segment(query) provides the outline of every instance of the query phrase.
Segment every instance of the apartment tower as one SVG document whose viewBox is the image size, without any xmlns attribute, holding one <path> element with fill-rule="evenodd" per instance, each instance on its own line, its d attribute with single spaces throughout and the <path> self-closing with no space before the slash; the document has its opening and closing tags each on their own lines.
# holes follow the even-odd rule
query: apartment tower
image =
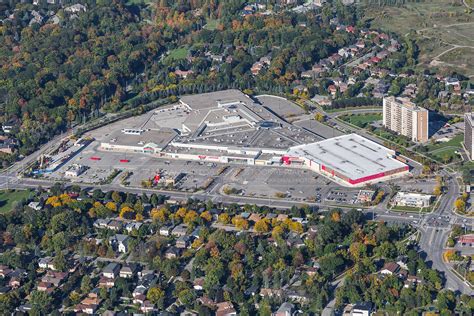
<svg viewBox="0 0 474 316">
<path fill-rule="evenodd" d="M 417 106 L 406 98 L 396 98 L 392 96 L 383 98 L 383 125 L 387 128 L 400 134 L 408 137 L 415 142 L 424 142 L 428 141 L 429 121 L 429 114 L 428 110 Z"/>
<path fill-rule="evenodd" d="M 465 125 L 464 142 L 464 146 L 467 152 L 470 159 L 474 161 L 474 139 L 473 135 L 474 119 L 474 112 L 472 113 L 466 113 L 465 116 Z"/>
</svg>

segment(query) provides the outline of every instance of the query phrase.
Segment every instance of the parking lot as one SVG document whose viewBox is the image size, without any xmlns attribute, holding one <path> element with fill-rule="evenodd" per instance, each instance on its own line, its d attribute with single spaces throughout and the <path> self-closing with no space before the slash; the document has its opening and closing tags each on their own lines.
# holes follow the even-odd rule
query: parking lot
<svg viewBox="0 0 474 316">
<path fill-rule="evenodd" d="M 277 167 L 265 167 L 245 166 L 245 168 L 233 166 L 232 171 L 227 173 L 225 177 L 222 181 L 231 187 L 241 191 L 242 195 L 255 197 L 272 198 L 279 196 L 299 201 L 322 202 L 322 198 L 326 195 L 329 190 L 338 186 L 329 180 L 309 170 L 305 170 Z"/>
<path fill-rule="evenodd" d="M 325 198 L 325 201 L 329 202 L 331 204 L 336 204 L 355 205 L 359 205 L 362 203 L 359 203 L 357 198 L 358 196 L 359 190 L 347 190 L 333 189 L 328 192 L 328 193 Z"/>
<path fill-rule="evenodd" d="M 133 153 L 107 152 L 99 150 L 99 141 L 94 142 L 52 174 L 45 175 L 46 178 L 64 180 L 65 176 L 65 171 L 73 164 L 79 164 L 85 166 L 85 171 L 77 177 L 67 179 L 72 182 L 97 183 L 105 181 L 116 170 L 120 170 L 124 175 L 127 171 L 129 175 L 127 181 L 130 186 L 140 187 L 143 180 L 153 179 L 157 174 L 164 179 L 172 179 L 182 173 L 185 175 L 176 183 L 176 189 L 189 190 L 195 190 L 203 186 L 208 179 L 215 176 L 218 172 L 221 165 L 196 161 L 172 160 L 157 158 L 150 155 L 139 153 Z M 122 176 L 118 175 L 111 183 L 120 183 Z"/>
<path fill-rule="evenodd" d="M 434 178 L 430 178 L 428 179 L 405 179 L 402 181 L 396 181 L 395 184 L 400 187 L 400 191 L 413 192 L 415 192 L 427 194 L 433 194 L 434 189 L 436 185 L 436 182 Z"/>
</svg>

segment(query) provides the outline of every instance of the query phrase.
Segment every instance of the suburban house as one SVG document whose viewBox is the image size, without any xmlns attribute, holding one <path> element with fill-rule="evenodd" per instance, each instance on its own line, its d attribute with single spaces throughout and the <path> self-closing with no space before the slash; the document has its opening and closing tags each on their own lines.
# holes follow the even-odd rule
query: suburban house
<svg viewBox="0 0 474 316">
<path fill-rule="evenodd" d="M 388 275 L 392 275 L 396 273 L 400 270 L 400 266 L 397 263 L 393 262 L 387 262 L 383 267 L 380 272 L 381 274 Z"/>
<path fill-rule="evenodd" d="M 187 248 L 190 242 L 190 237 L 186 235 L 184 236 L 180 236 L 176 241 L 176 247 L 182 249 Z"/>
<path fill-rule="evenodd" d="M 172 226 L 162 226 L 159 231 L 159 234 L 162 236 L 169 236 L 171 232 L 172 228 Z"/>
<path fill-rule="evenodd" d="M 179 237 L 183 236 L 187 234 L 187 227 L 183 224 L 181 224 L 177 226 L 171 231 L 172 236 Z"/>
<path fill-rule="evenodd" d="M 55 267 L 53 262 L 53 258 L 48 256 L 49 257 L 40 258 L 38 261 L 38 267 L 42 269 L 48 269 L 55 270 Z"/>
<path fill-rule="evenodd" d="M 134 230 L 136 230 L 138 231 L 143 224 L 144 223 L 138 222 L 130 222 L 125 225 L 125 230 L 130 233 Z"/>
<path fill-rule="evenodd" d="M 39 202 L 35 202 L 33 201 L 29 203 L 28 206 L 29 207 L 34 210 L 39 211 L 42 209 L 42 204 Z"/>
<path fill-rule="evenodd" d="M 237 313 L 233 306 L 234 305 L 230 302 L 222 302 L 217 304 L 216 303 L 217 308 L 216 312 L 216 316 L 232 316 L 237 315 Z"/>
<path fill-rule="evenodd" d="M 129 249 L 128 247 L 129 241 L 129 236 L 121 234 L 114 234 L 116 235 L 109 237 L 109 241 L 113 249 L 122 253 L 127 253 Z"/>
<path fill-rule="evenodd" d="M 274 315 L 275 316 L 291 316 L 294 308 L 294 305 L 288 302 L 285 302 L 281 304 L 281 305 Z"/>
<path fill-rule="evenodd" d="M 120 277 L 125 278 L 133 278 L 134 276 L 137 272 L 139 268 L 140 267 L 136 264 L 132 264 L 134 263 L 130 264 L 126 264 L 121 268 L 119 273 Z"/>
<path fill-rule="evenodd" d="M 107 266 L 103 268 L 102 273 L 102 275 L 106 278 L 114 279 L 119 273 L 120 271 L 120 266 L 118 263 L 112 262 L 107 265 Z"/>
</svg>

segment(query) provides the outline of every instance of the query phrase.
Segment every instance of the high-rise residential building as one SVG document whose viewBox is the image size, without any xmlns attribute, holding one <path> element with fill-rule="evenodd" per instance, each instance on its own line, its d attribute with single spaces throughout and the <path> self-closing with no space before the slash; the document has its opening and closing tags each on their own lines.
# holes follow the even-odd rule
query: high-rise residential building
<svg viewBox="0 0 474 316">
<path fill-rule="evenodd" d="M 474 112 L 472 113 L 466 113 L 465 116 L 465 125 L 464 142 L 464 146 L 471 160 L 474 160 L 474 135 L 473 131 L 474 125 Z"/>
<path fill-rule="evenodd" d="M 392 96 L 383 98 L 383 125 L 387 128 L 400 134 L 408 137 L 415 142 L 424 142 L 428 141 L 429 133 L 429 111 L 418 106 L 406 98 L 396 98 Z"/>
</svg>

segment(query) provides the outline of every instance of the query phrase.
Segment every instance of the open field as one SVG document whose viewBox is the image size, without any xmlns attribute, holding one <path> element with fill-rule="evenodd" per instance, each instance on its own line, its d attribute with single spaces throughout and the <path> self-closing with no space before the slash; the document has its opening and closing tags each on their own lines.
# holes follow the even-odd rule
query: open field
<svg viewBox="0 0 474 316">
<path fill-rule="evenodd" d="M 180 48 L 172 50 L 171 50 L 166 58 L 167 59 L 175 59 L 173 60 L 185 59 L 188 53 L 188 50 L 185 48 Z"/>
<path fill-rule="evenodd" d="M 204 27 L 205 29 L 210 30 L 215 30 L 220 22 L 218 19 L 213 19 L 215 20 L 208 20 L 207 24 Z"/>
<path fill-rule="evenodd" d="M 1 191 L 0 192 L 0 213 L 4 213 L 10 211 L 14 202 L 19 201 L 29 196 L 30 192 L 28 191 L 19 190 L 10 192 L 8 191 L 3 190 Z"/>
<path fill-rule="evenodd" d="M 465 74 L 470 77 L 474 76 L 474 47 L 471 48 L 467 47 L 459 48 L 452 50 L 445 54 L 440 57 L 439 59 L 444 65 L 448 65 L 452 67 L 461 71 L 466 70 Z M 473 27 L 474 29 L 474 24 Z"/>
<path fill-rule="evenodd" d="M 459 159 L 459 155 L 455 153 L 462 151 L 462 146 L 461 144 L 463 140 L 463 135 L 458 135 L 447 142 L 439 143 L 427 145 L 428 150 L 428 154 L 437 160 L 445 162 L 452 161 Z"/>
<path fill-rule="evenodd" d="M 456 147 L 460 149 L 462 148 L 461 145 L 461 144 L 463 140 L 463 135 L 457 135 L 450 140 L 446 142 L 442 142 L 434 144 L 431 144 L 427 145 L 428 151 L 429 152 L 437 151 L 448 147 Z"/>
<path fill-rule="evenodd" d="M 474 58 L 474 39 L 471 34 L 474 26 L 474 14 L 468 12 L 461 0 L 448 1 L 444 0 L 432 0 L 416 3 L 412 2 L 401 6 L 372 7 L 366 8 L 368 20 L 372 20 L 372 26 L 396 33 L 403 37 L 410 33 L 414 34 L 420 49 L 419 59 L 421 66 L 433 66 L 449 70 L 456 70 L 473 77 L 474 71 L 471 63 Z M 442 58 L 448 53 L 456 53 L 452 56 L 448 55 L 448 59 Z"/>
<path fill-rule="evenodd" d="M 346 115 L 339 117 L 343 120 L 350 123 L 350 124 L 363 128 L 369 124 L 376 121 L 381 120 L 382 120 L 382 114 L 380 113 L 374 113 L 372 114 L 366 114 L 350 115 Z"/>
</svg>

